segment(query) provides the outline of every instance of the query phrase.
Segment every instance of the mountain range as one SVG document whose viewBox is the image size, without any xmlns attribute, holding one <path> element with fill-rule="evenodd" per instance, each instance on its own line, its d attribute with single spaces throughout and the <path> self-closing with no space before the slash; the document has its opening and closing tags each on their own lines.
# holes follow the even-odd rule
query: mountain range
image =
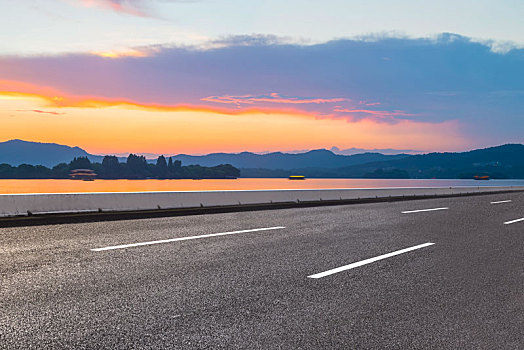
<svg viewBox="0 0 524 350">
<path fill-rule="evenodd" d="M 199 156 L 181 154 L 173 156 L 173 160 L 180 160 L 185 165 L 215 166 L 222 164 L 230 164 L 241 170 L 241 177 L 286 177 L 293 174 L 305 175 L 307 177 L 330 178 L 471 178 L 476 175 L 488 175 L 494 178 L 524 178 L 524 144 L 507 144 L 499 146 L 463 152 L 449 153 L 433 153 L 412 155 L 406 154 L 385 155 L 380 153 L 366 153 L 350 155 L 340 155 L 324 149 L 292 154 L 279 152 L 264 154 L 257 154 L 248 152 L 236 153 L 217 153 Z M 81 148 L 47 143 L 40 143 L 16 140 L 0 143 L 0 163 L 6 163 L 14 166 L 22 164 L 42 165 L 51 167 L 59 163 L 68 163 L 75 157 L 87 157 L 93 162 L 102 162 L 103 156 L 90 154 Z M 125 158 L 118 158 L 123 163 Z"/>
<path fill-rule="evenodd" d="M 235 153 L 216 153 L 199 156 L 181 154 L 172 156 L 173 160 L 180 160 L 185 165 L 215 166 L 222 164 L 230 164 L 238 168 L 290 169 L 315 167 L 324 168 L 337 168 L 372 162 L 377 162 L 405 158 L 406 154 L 390 155 L 385 155 L 378 153 L 365 153 L 347 156 L 334 154 L 331 150 L 314 150 L 302 153 L 292 154 L 277 152 L 262 154 L 257 154 L 249 152 Z M 102 162 L 103 156 L 90 154 L 79 147 L 73 147 L 51 143 L 41 143 L 18 140 L 12 140 L 0 143 L 0 164 L 5 163 L 15 166 L 22 164 L 41 165 L 51 167 L 60 163 L 68 163 L 75 157 L 88 157 L 91 162 Z M 120 162 L 125 162 L 126 157 L 119 157 Z M 149 159 L 151 163 L 157 159 Z"/>
<path fill-rule="evenodd" d="M 238 168 L 290 169 L 311 168 L 321 168 L 332 169 L 350 166 L 372 162 L 377 162 L 401 159 L 407 156 L 406 154 L 390 155 L 385 155 L 378 153 L 366 153 L 351 155 L 338 155 L 328 150 L 323 149 L 308 151 L 303 153 L 293 154 L 277 152 L 262 155 L 249 152 L 235 153 L 215 153 L 207 155 L 199 156 L 184 155 L 184 154 L 173 156 L 173 160 L 180 160 L 183 164 L 188 165 L 198 164 L 204 166 L 211 166 L 221 164 L 230 164 Z"/>
<path fill-rule="evenodd" d="M 524 179 L 524 144 L 507 144 L 499 146 L 465 152 L 449 153 L 432 153 L 417 155 L 409 155 L 399 159 L 365 163 L 332 169 L 318 167 L 282 170 L 258 169 L 241 169 L 242 177 L 283 177 L 292 174 L 298 174 L 314 178 L 399 178 L 459 178 L 470 179 L 477 175 L 481 176 L 486 175 L 492 178 L 505 179 L 505 178 Z"/>
<path fill-rule="evenodd" d="M 15 139 L 4 142 L 0 142 L 0 164 L 5 163 L 13 166 L 17 166 L 21 164 L 42 165 L 47 167 L 51 167 L 63 162 L 68 163 L 75 157 L 88 157 L 93 162 L 102 162 L 103 156 L 92 155 L 78 147 L 73 147 L 51 143 L 44 143 L 32 142 Z"/>
</svg>

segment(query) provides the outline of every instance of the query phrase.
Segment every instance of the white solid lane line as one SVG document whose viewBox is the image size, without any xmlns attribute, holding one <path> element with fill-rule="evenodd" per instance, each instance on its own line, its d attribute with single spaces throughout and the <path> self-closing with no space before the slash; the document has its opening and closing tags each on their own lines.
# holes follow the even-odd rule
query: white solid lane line
<svg viewBox="0 0 524 350">
<path fill-rule="evenodd" d="M 450 209 L 447 207 L 444 207 L 440 208 L 424 209 L 416 210 L 406 211 L 402 211 L 403 214 L 413 213 L 424 212 L 433 211 L 446 210 Z"/>
<path fill-rule="evenodd" d="M 489 203 L 491 204 L 495 204 L 508 203 L 513 201 L 511 200 L 504 200 L 500 201 L 495 201 Z"/>
<path fill-rule="evenodd" d="M 511 220 L 511 221 L 504 222 L 505 225 L 512 224 L 518 222 L 524 221 L 524 218 L 520 218 L 520 219 Z"/>
<path fill-rule="evenodd" d="M 415 250 L 430 246 L 436 243 L 426 243 L 419 245 L 415 246 L 396 251 L 386 254 L 347 265 L 330 270 L 308 276 L 308 278 L 318 279 L 324 277 L 344 271 L 348 270 L 368 264 L 384 259 Z"/>
<path fill-rule="evenodd" d="M 110 250 L 122 249 L 141 246 L 151 245 L 181 241 L 197 239 L 220 236 L 231 235 L 242 233 L 256 232 L 273 230 L 282 229 L 286 228 L 282 226 L 275 227 L 261 228 L 236 231 L 218 233 L 201 235 L 196 236 L 182 237 L 170 239 L 153 241 L 136 243 L 126 244 L 99 248 L 89 249 L 96 252 Z"/>
</svg>

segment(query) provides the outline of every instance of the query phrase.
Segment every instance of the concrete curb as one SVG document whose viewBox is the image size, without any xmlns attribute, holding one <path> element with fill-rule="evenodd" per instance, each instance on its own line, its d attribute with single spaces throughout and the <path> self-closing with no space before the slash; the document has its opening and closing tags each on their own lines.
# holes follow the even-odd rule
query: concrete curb
<svg viewBox="0 0 524 350">
<path fill-rule="evenodd" d="M 446 198 L 508 193 L 524 192 L 524 188 L 500 189 L 496 190 L 492 187 L 490 191 L 479 191 L 436 194 L 404 195 L 345 199 L 309 200 L 287 201 L 262 203 L 204 206 L 182 208 L 166 208 L 130 210 L 92 210 L 86 209 L 73 212 L 67 211 L 37 212 L 24 215 L 0 217 L 0 227 L 14 227 L 59 224 L 125 220 L 180 216 L 211 214 L 222 213 L 296 208 L 373 203 L 405 201 L 438 198 Z"/>
</svg>

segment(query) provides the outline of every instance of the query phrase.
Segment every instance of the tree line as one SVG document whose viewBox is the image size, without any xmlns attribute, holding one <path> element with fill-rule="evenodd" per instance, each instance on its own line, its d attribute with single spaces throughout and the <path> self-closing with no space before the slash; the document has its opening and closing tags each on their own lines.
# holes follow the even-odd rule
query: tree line
<svg viewBox="0 0 524 350">
<path fill-rule="evenodd" d="M 145 157 L 139 155 L 131 154 L 127 157 L 126 162 L 120 162 L 116 156 L 105 156 L 101 163 L 93 163 L 86 157 L 76 157 L 69 163 L 61 163 L 51 168 L 40 165 L 36 165 L 22 164 L 18 166 L 12 166 L 8 164 L 0 164 L 0 178 L 7 179 L 64 179 L 69 178 L 71 171 L 77 169 L 88 169 L 92 170 L 97 174 L 97 178 L 106 179 L 146 179 L 150 178 L 163 179 L 219 179 L 236 178 L 240 176 L 240 170 L 229 164 L 224 164 L 212 167 L 207 167 L 196 165 L 183 166 L 180 160 L 173 160 L 170 156 L 167 160 L 163 155 L 158 157 L 155 163 L 148 163 Z"/>
</svg>

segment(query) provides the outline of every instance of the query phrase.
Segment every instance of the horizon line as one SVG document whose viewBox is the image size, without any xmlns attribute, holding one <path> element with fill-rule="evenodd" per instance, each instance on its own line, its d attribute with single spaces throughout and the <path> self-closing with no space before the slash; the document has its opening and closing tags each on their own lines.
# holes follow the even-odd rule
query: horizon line
<svg viewBox="0 0 524 350">
<path fill-rule="evenodd" d="M 288 154 L 293 155 L 303 154 L 315 151 L 327 151 L 336 155 L 349 156 L 370 153 L 379 153 L 385 155 L 399 155 L 403 154 L 414 155 L 421 155 L 433 153 L 460 153 L 504 146 L 509 145 L 524 145 L 524 143 L 508 143 L 486 146 L 474 147 L 458 151 L 436 151 L 404 150 L 391 148 L 375 149 L 369 149 L 357 147 L 341 148 L 334 146 L 330 148 L 318 148 L 306 150 L 250 151 L 245 150 L 243 151 L 231 152 L 219 151 L 207 153 L 192 153 L 194 154 L 182 153 L 175 154 L 163 153 L 140 152 L 108 153 L 104 154 L 100 153 L 91 153 L 80 146 L 75 146 L 51 142 L 31 141 L 15 138 L 0 142 L 0 144 L 16 141 L 27 143 L 61 146 L 72 148 L 77 148 L 87 153 L 87 156 L 103 157 L 106 156 L 115 156 L 121 158 L 125 158 L 132 154 L 143 156 L 150 161 L 162 156 L 167 158 L 181 156 L 186 156 L 199 157 L 217 154 L 239 155 L 243 153 L 248 153 L 258 155 L 266 155 L 276 153 Z M 340 152 L 355 150 L 357 153 L 346 154 L 338 153 L 332 149 L 336 149 Z M 381 151 L 398 151 L 398 153 L 381 153 Z"/>
</svg>

